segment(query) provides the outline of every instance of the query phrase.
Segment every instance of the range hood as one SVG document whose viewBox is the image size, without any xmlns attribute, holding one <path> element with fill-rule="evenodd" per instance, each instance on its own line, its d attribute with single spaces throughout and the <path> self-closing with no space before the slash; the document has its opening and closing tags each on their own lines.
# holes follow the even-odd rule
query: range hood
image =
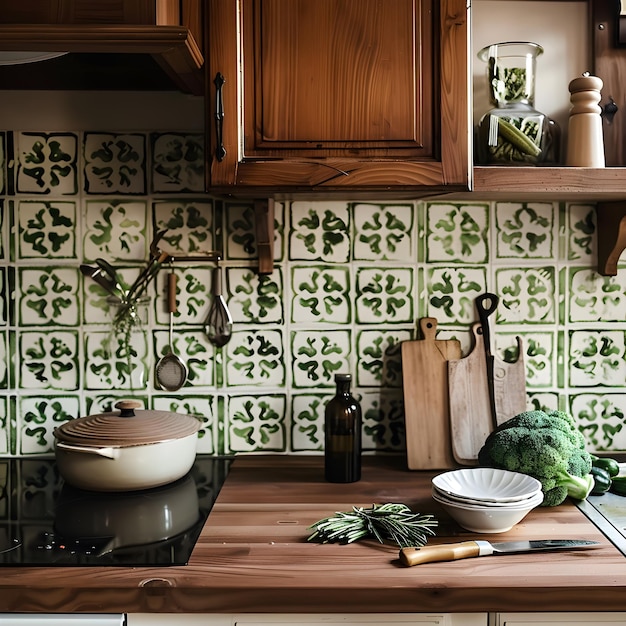
<svg viewBox="0 0 626 626">
<path fill-rule="evenodd" d="M 46 3 L 16 2 L 12 0 L 0 0 L 0 89 L 175 89 L 195 95 L 204 95 L 201 0 L 78 0 L 50 0 Z"/>
</svg>

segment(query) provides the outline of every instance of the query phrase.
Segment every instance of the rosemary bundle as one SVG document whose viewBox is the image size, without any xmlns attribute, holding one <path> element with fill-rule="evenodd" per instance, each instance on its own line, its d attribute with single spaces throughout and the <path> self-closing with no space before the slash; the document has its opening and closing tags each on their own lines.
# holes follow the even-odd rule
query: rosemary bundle
<svg viewBox="0 0 626 626">
<path fill-rule="evenodd" d="M 310 526 L 314 532 L 308 537 L 308 541 L 316 541 L 320 543 L 338 543 L 347 544 L 368 537 L 375 537 L 381 544 L 386 540 L 394 542 L 400 547 L 420 547 L 426 544 L 429 536 L 434 536 L 438 521 L 431 515 L 414 514 L 405 504 L 391 503 L 379 505 L 374 504 L 371 508 L 355 507 L 350 512 L 338 512 L 333 516 L 321 520 Z"/>
</svg>

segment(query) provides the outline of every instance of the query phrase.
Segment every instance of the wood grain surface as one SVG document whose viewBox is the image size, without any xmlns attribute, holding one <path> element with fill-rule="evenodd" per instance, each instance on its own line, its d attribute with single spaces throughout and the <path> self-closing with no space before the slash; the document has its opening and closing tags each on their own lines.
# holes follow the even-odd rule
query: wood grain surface
<svg viewBox="0 0 626 626">
<path fill-rule="evenodd" d="M 476 465 L 478 453 L 495 424 L 495 418 L 492 414 L 487 374 L 486 357 L 480 322 L 472 325 L 474 343 L 470 353 L 464 358 L 448 362 L 450 414 L 453 456 L 460 465 Z"/>
<path fill-rule="evenodd" d="M 518 358 L 514 363 L 505 362 L 498 354 L 494 354 L 494 391 L 496 414 L 496 421 L 498 425 L 502 423 L 527 409 L 526 376 L 523 342 L 521 338 L 517 336 Z"/>
<path fill-rule="evenodd" d="M 324 482 L 322 456 L 238 456 L 187 566 L 166 568 L 86 567 L 7 567 L 0 572 L 0 611 L 68 612 L 261 613 L 329 613 L 540 611 L 626 611 L 626 558 L 569 502 L 558 507 L 534 509 L 516 528 L 498 535 L 479 535 L 465 531 L 455 524 L 430 497 L 432 472 L 408 471 L 404 457 L 364 457 L 362 481 L 350 484 L 331 484 Z M 440 522 L 437 536 L 429 545 L 475 539 L 500 540 L 580 538 L 602 542 L 598 550 L 484 557 L 406 567 L 400 565 L 398 547 L 367 541 L 346 545 L 306 543 L 310 524 L 335 512 L 386 501 L 404 502 L 415 510 L 436 515 Z"/>
<path fill-rule="evenodd" d="M 448 391 L 448 361 L 461 358 L 461 346 L 458 340 L 436 340 L 437 322 L 436 318 L 421 318 L 419 324 L 423 339 L 402 342 L 402 362 L 407 461 L 409 469 L 445 469 L 457 466 L 452 453 Z"/>
</svg>

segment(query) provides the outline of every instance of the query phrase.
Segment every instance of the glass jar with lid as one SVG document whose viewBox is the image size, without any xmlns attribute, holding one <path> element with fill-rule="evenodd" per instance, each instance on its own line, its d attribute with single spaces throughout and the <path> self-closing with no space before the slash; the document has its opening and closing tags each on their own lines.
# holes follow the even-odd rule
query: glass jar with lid
<svg viewBox="0 0 626 626">
<path fill-rule="evenodd" d="M 485 46 L 477 56 L 487 63 L 490 99 L 494 107 L 482 116 L 478 126 L 477 157 L 481 165 L 553 165 L 559 162 L 560 130 L 556 122 L 534 108 L 536 68 L 536 58 L 544 52 L 540 45 L 530 42 L 505 42 Z"/>
</svg>

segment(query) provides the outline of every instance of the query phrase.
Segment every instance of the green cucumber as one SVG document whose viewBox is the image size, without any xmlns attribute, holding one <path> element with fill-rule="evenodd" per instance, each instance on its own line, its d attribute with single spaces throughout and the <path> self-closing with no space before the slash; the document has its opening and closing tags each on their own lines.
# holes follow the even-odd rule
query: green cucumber
<svg viewBox="0 0 626 626">
<path fill-rule="evenodd" d="M 534 143 L 525 133 L 506 120 L 501 117 L 497 117 L 498 125 L 498 134 L 506 141 L 507 141 L 523 153 L 536 157 L 538 157 L 541 153 L 541 148 Z"/>
<path fill-rule="evenodd" d="M 592 454 L 592 465 L 603 469 L 607 471 L 612 478 L 616 476 L 620 473 L 620 467 L 618 462 L 614 459 L 607 457 L 598 457 Z"/>
</svg>

